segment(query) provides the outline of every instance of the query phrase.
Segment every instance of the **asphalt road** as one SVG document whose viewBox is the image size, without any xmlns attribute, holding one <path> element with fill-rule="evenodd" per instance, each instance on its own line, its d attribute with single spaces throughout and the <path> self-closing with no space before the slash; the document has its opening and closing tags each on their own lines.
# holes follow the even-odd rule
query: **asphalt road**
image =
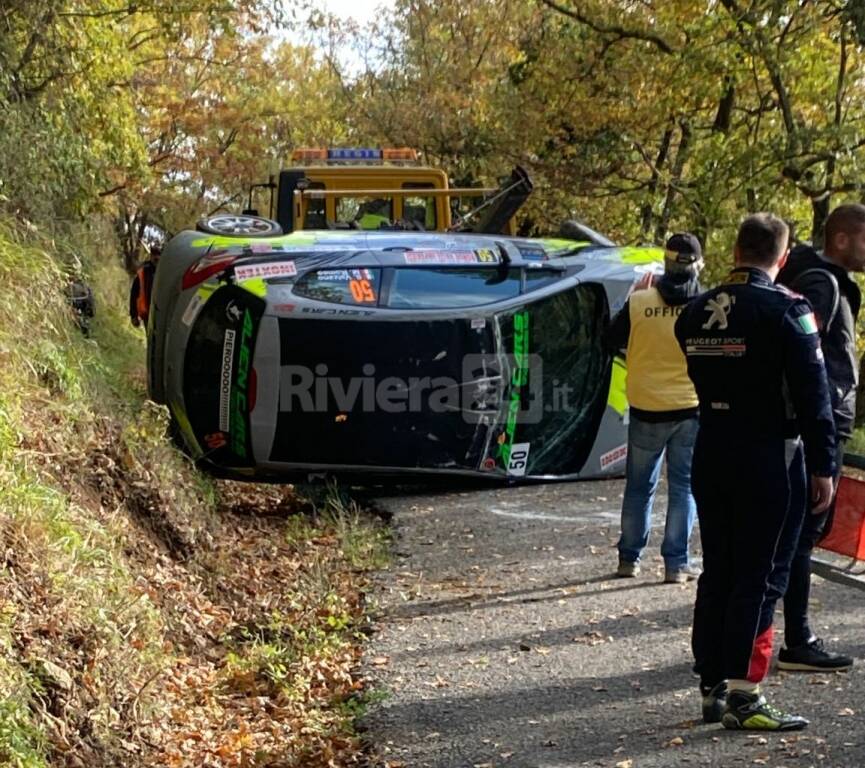
<svg viewBox="0 0 865 768">
<path fill-rule="evenodd" d="M 380 498 L 378 504 L 394 514 L 395 554 L 391 568 L 381 575 L 376 600 L 377 626 L 363 663 L 377 692 L 362 725 L 378 756 L 378 766 L 417 768 L 561 768 L 573 766 L 652 768 L 687 766 L 744 766 L 864 768 L 865 758 L 865 592 L 815 578 L 812 609 L 820 633 L 831 645 L 857 656 L 858 663 L 851 672 L 823 675 L 772 672 L 764 687 L 770 699 L 811 719 L 811 727 L 798 734 L 743 734 L 701 724 L 699 695 L 690 668 L 689 632 L 695 585 L 663 585 L 657 530 L 646 553 L 643 573 L 634 581 L 613 578 L 622 483 L 618 480 Z M 776 647 L 784 621 L 778 611 Z"/>
</svg>

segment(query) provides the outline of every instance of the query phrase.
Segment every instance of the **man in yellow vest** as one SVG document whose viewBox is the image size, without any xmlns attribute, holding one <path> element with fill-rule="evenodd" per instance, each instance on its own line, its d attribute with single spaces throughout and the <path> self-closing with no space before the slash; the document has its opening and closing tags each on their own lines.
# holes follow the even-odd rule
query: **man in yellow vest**
<svg viewBox="0 0 865 768">
<path fill-rule="evenodd" d="M 608 346 L 617 350 L 626 347 L 627 369 L 626 391 L 629 403 L 628 448 L 617 576 L 634 577 L 640 572 L 640 557 L 649 540 L 653 504 L 663 460 L 666 454 L 668 489 L 668 507 L 661 553 L 665 561 L 665 583 L 683 583 L 698 578 L 700 571 L 689 561 L 689 540 L 695 518 L 696 508 L 691 489 L 691 464 L 698 425 L 696 392 L 688 376 L 685 358 L 674 334 L 674 324 L 685 305 L 701 291 L 698 280 L 703 263 L 700 243 L 693 234 L 674 234 L 666 244 L 665 272 L 653 286 L 633 292 L 624 307 L 614 319 L 607 333 Z"/>
</svg>

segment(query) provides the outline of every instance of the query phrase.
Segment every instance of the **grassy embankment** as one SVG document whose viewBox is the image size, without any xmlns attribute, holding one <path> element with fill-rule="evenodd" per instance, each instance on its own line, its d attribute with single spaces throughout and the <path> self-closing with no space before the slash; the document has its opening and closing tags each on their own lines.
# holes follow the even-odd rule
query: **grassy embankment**
<svg viewBox="0 0 865 768">
<path fill-rule="evenodd" d="M 317 508 L 285 489 L 213 482 L 199 473 L 165 441 L 165 412 L 144 402 L 143 339 L 124 318 L 125 277 L 105 253 L 82 266 L 97 294 L 97 315 L 90 340 L 80 334 L 62 295 L 74 257 L 71 245 L 52 241 L 0 220 L 0 699 L 0 766 L 269 766 L 354 764 L 361 750 L 351 722 L 364 693 L 355 673 L 363 615 L 364 572 L 384 564 L 387 530 L 332 492 Z M 81 242 L 100 242 L 100 233 L 91 231 Z"/>
</svg>

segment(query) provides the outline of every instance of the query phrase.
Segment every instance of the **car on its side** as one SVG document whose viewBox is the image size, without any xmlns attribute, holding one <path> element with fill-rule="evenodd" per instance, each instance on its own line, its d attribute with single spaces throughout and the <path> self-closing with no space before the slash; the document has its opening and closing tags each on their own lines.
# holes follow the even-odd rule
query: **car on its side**
<svg viewBox="0 0 865 768">
<path fill-rule="evenodd" d="M 585 478 L 621 474 L 625 462 L 627 405 L 624 395 L 624 368 L 606 349 L 601 338 L 612 313 L 621 307 L 639 272 L 656 270 L 664 254 L 658 249 L 614 247 L 598 236 L 597 242 L 445 233 L 324 230 L 264 238 L 247 233 L 181 232 L 166 245 L 155 278 L 148 330 L 148 377 L 150 398 L 167 405 L 183 446 L 203 467 L 218 475 L 267 480 L 300 480 L 324 476 L 377 478 L 452 475 L 505 481 Z"/>
</svg>

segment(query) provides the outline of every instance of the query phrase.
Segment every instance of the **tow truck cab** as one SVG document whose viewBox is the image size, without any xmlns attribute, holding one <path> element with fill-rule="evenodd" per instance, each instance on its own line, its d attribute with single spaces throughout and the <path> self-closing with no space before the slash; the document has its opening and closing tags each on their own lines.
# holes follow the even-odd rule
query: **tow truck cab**
<svg viewBox="0 0 865 768">
<path fill-rule="evenodd" d="M 407 229 L 422 231 L 447 231 L 455 228 L 455 212 L 473 207 L 488 196 L 501 190 L 482 188 L 449 188 L 447 175 L 443 170 L 419 165 L 416 151 L 408 148 L 377 149 L 365 148 L 306 148 L 292 152 L 292 167 L 281 170 L 276 184 L 260 185 L 276 191 L 276 199 L 270 201 L 270 216 L 280 224 L 284 232 L 307 229 L 376 229 L 396 223 Z M 517 233 L 513 217 L 509 216 L 502 222 L 493 222 L 494 230 L 509 235 Z M 465 227 L 470 231 L 481 231 L 472 227 Z M 527 178 L 524 187 L 531 185 Z"/>
</svg>

